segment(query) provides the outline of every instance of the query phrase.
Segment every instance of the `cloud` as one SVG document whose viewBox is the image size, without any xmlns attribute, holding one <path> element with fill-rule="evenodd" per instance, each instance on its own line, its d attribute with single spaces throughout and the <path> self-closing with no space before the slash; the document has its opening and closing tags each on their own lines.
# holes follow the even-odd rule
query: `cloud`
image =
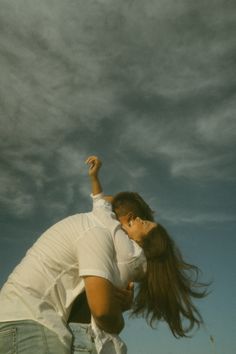
<svg viewBox="0 0 236 354">
<path fill-rule="evenodd" d="M 207 212 L 209 211 L 201 212 L 197 212 L 186 210 L 180 210 L 180 208 L 176 209 L 170 207 L 163 209 L 159 208 L 158 217 L 165 222 L 178 225 L 185 224 L 202 225 L 214 223 L 224 223 L 235 222 L 235 215 L 231 214 L 226 214 L 221 211 L 219 212 Z"/>
<path fill-rule="evenodd" d="M 70 146 L 62 146 L 57 150 L 58 160 L 57 168 L 60 176 L 61 176 L 65 177 L 63 178 L 76 177 L 87 174 L 87 171 L 85 163 L 85 159 L 88 155 L 87 151 L 82 151 L 81 149 L 77 151 L 76 149 Z"/>
<path fill-rule="evenodd" d="M 152 209 L 155 213 L 154 215 L 155 219 L 161 223 L 173 225 L 186 225 L 190 224 L 198 226 L 204 226 L 217 224 L 232 223 L 234 224 L 236 220 L 234 209 L 230 206 L 230 202 L 226 204 L 222 197 L 220 203 L 217 202 L 217 198 L 211 197 L 209 193 L 198 190 L 197 195 L 195 195 L 192 189 L 192 195 L 188 197 L 174 193 L 173 197 L 170 199 L 166 192 L 163 197 L 160 192 L 158 199 L 152 195 L 147 198 L 147 200 Z M 225 207 L 221 209 L 221 204 Z M 187 189 L 186 192 L 188 194 Z"/>
<path fill-rule="evenodd" d="M 0 203 L 4 205 L 10 213 L 20 218 L 23 218 L 33 213 L 35 208 L 35 201 L 33 197 L 29 192 L 24 182 L 20 179 L 3 171 L 0 176 Z"/>
<path fill-rule="evenodd" d="M 74 7 L 60 1 L 51 6 L 47 1 L 37 2 L 33 7 L 30 2 L 26 8 L 21 1 L 18 1 L 16 7 L 13 1 L 5 3 L 1 12 L 2 30 L 0 35 L 1 47 L 1 83 L 0 94 L 2 102 L 0 114 L 1 120 L 5 126 L 4 133 L 5 139 L 32 144 L 36 141 L 47 143 L 52 136 L 58 139 L 65 137 L 76 128 L 82 127 L 91 130 L 95 129 L 100 122 L 117 110 L 116 92 L 111 85 L 106 85 L 104 71 L 106 64 L 99 58 L 99 54 L 93 55 L 96 44 L 96 30 L 89 28 L 92 24 L 92 19 L 103 20 L 99 4 L 91 2 L 89 6 L 78 5 Z M 88 14 L 90 8 L 95 10 L 94 14 Z M 88 23 L 83 16 L 83 12 L 87 17 Z M 100 32 L 106 30 L 101 28 Z"/>
<path fill-rule="evenodd" d="M 232 9 L 226 7 L 219 11 L 222 5 L 221 0 L 216 4 L 196 3 L 187 1 L 175 2 L 171 1 L 159 2 L 148 1 L 146 2 L 136 1 L 126 7 L 123 14 L 118 41 L 121 51 L 110 63 L 107 67 L 108 75 L 121 79 L 127 83 L 127 89 L 139 90 L 145 95 L 160 95 L 174 99 L 182 99 L 190 95 L 219 90 L 224 82 L 233 83 L 232 58 L 232 49 L 234 45 L 234 37 L 231 30 L 233 23 Z"/>
<path fill-rule="evenodd" d="M 0 57 L 1 73 L 0 100 L 0 142 L 2 165 L 6 172 L 2 179 L 1 200 L 15 215 L 21 207 L 23 216 L 34 212 L 36 205 L 52 207 L 55 213 L 65 213 L 79 196 L 84 197 L 88 195 L 88 188 L 78 182 L 85 174 L 83 159 L 92 152 L 104 155 L 108 165 L 112 167 L 112 174 L 105 166 L 107 187 L 120 185 L 134 190 L 155 166 L 147 166 L 144 162 L 150 160 L 168 165 L 172 177 L 185 177 L 193 179 L 229 179 L 233 177 L 233 150 L 235 138 L 234 100 L 229 98 L 233 93 L 232 56 L 235 38 L 233 34 L 234 24 L 232 7 L 223 6 L 225 2 L 219 0 L 212 4 L 203 2 L 163 0 L 159 1 L 115 1 L 105 0 L 68 3 L 62 0 L 45 1 L 2 0 L 1 5 Z"/>
<path fill-rule="evenodd" d="M 223 102 L 223 104 L 217 106 L 217 110 L 213 110 L 207 117 L 203 117 L 197 121 L 196 125 L 197 131 L 205 141 L 216 146 L 224 147 L 225 146 L 232 146 L 236 145 L 236 120 L 235 116 L 236 108 L 236 100 L 234 96 L 231 100 L 227 100 Z"/>
<path fill-rule="evenodd" d="M 129 118 L 128 124 L 122 138 L 121 146 L 131 149 L 137 153 L 141 153 L 142 156 L 163 159 L 168 162 L 170 171 L 173 176 L 179 177 L 183 176 L 193 179 L 200 179 L 205 178 L 214 180 L 221 179 L 232 179 L 234 176 L 234 149 L 236 142 L 236 121 L 234 117 L 235 108 L 235 102 L 231 101 L 216 104 L 215 108 L 209 115 L 195 114 L 195 117 L 180 117 L 170 116 L 165 119 L 143 116 L 140 120 L 133 116 Z"/>
</svg>

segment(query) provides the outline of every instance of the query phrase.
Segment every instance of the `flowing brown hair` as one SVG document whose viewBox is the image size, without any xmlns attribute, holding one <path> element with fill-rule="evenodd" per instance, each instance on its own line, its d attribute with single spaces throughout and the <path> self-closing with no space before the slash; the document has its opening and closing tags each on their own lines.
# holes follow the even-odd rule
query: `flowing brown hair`
<svg viewBox="0 0 236 354">
<path fill-rule="evenodd" d="M 200 299 L 207 295 L 206 287 L 210 284 L 205 284 L 198 282 L 199 268 L 185 262 L 179 250 L 163 226 L 159 223 L 145 238 L 142 247 L 147 259 L 147 270 L 146 275 L 138 285 L 137 295 L 135 297 L 132 312 L 132 316 L 143 316 L 152 328 L 159 321 L 163 320 L 167 322 L 171 331 L 175 337 L 184 337 L 192 330 L 195 325 L 200 326 L 203 322 L 201 315 L 193 303 L 193 299 Z M 145 220 L 153 221 L 154 217 L 154 213 L 149 206 L 138 193 L 132 192 L 121 192 L 114 196 L 112 204 L 114 210 L 118 218 L 131 212 L 135 215 Z"/>
<path fill-rule="evenodd" d="M 146 275 L 138 285 L 138 289 L 137 294 L 134 300 L 132 315 L 140 315 L 145 318 L 152 328 L 154 323 L 163 320 L 167 322 L 171 331 L 175 337 L 182 337 L 187 336 L 187 333 L 192 330 L 195 325 L 200 326 L 203 322 L 201 315 L 193 303 L 192 299 L 195 298 L 199 299 L 207 295 L 206 290 L 200 291 L 199 288 L 208 286 L 207 284 L 199 283 L 198 278 L 199 270 L 196 266 L 189 264 L 184 261 L 180 252 L 171 238 L 163 226 L 159 224 L 155 228 L 150 231 L 147 237 L 144 239 L 142 247 L 147 259 L 147 270 Z"/>
</svg>

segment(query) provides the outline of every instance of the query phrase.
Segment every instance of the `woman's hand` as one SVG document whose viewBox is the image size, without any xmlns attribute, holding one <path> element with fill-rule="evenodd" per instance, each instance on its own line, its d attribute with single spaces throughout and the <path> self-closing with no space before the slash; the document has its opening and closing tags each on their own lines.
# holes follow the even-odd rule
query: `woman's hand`
<svg viewBox="0 0 236 354">
<path fill-rule="evenodd" d="M 89 165 L 89 170 L 88 172 L 89 176 L 93 177 L 97 177 L 99 171 L 102 164 L 101 160 L 96 156 L 90 156 L 86 159 L 85 163 Z"/>
<path fill-rule="evenodd" d="M 94 196 L 98 194 L 102 193 L 102 187 L 98 176 L 98 172 L 102 164 L 100 159 L 96 156 L 90 156 L 86 159 L 85 163 L 89 165 L 89 169 L 88 174 L 90 177 L 91 185 L 91 189 L 92 193 Z"/>
<path fill-rule="evenodd" d="M 130 282 L 127 287 L 126 289 L 115 288 L 114 295 L 116 299 L 121 307 L 122 311 L 126 311 L 130 309 L 132 305 L 134 296 L 134 283 Z"/>
</svg>

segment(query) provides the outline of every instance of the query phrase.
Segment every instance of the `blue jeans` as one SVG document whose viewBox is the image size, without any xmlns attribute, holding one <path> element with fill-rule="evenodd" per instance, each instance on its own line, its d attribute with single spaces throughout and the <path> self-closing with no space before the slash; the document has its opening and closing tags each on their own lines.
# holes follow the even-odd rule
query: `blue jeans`
<svg viewBox="0 0 236 354">
<path fill-rule="evenodd" d="M 72 338 L 73 336 L 72 343 L 72 354 L 97 354 L 96 348 L 95 348 L 93 336 L 90 325 L 89 324 L 73 323 L 69 323 L 69 328 L 72 333 Z"/>
<path fill-rule="evenodd" d="M 36 322 L 28 320 L 21 321 L 9 322 L 0 323 L 0 354 L 71 354 L 71 350 L 64 346 L 56 334 L 40 324 Z"/>
</svg>

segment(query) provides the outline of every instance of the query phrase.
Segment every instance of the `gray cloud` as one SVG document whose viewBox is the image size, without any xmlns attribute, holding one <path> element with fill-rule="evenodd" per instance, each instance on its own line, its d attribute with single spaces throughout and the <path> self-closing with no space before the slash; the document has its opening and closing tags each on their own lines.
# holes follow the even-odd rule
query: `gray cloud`
<svg viewBox="0 0 236 354">
<path fill-rule="evenodd" d="M 171 173 L 175 176 L 184 176 L 193 179 L 205 178 L 216 179 L 230 179 L 234 178 L 233 161 L 235 157 L 233 147 L 236 141 L 235 137 L 236 123 L 232 110 L 228 116 L 227 107 L 224 113 L 223 108 L 218 112 L 213 113 L 209 116 L 196 118 L 195 120 L 189 119 L 182 120 L 180 116 L 170 122 L 170 120 L 160 121 L 158 119 L 151 122 L 144 116 L 142 120 L 138 121 L 133 117 L 123 136 L 123 145 L 129 145 L 136 151 L 146 156 L 151 156 L 159 158 L 164 158 L 169 164 Z M 224 169 L 220 168 L 224 164 Z"/>
<path fill-rule="evenodd" d="M 200 212 L 202 211 L 193 212 L 193 210 L 186 210 L 188 209 L 181 210 L 180 206 L 175 207 L 168 205 L 168 207 L 163 206 L 158 208 L 160 211 L 157 216 L 159 218 L 166 223 L 176 225 L 182 224 L 203 225 L 214 223 L 235 223 L 235 214 L 229 213 L 225 213 L 221 211 L 217 212 L 217 211 L 206 211 Z"/>
<path fill-rule="evenodd" d="M 234 176 L 233 165 L 235 142 L 235 110 L 233 64 L 235 33 L 234 12 L 236 4 L 218 0 L 213 3 L 165 0 L 158 1 L 148 0 L 117 1 L 107 0 L 79 2 L 62 0 L 52 1 L 1 0 L 0 25 L 0 63 L 1 67 L 0 102 L 0 140 L 2 177 L 0 202 L 14 215 L 21 217 L 34 214 L 37 208 L 50 208 L 52 215 L 62 215 L 77 208 L 79 198 L 83 201 L 89 192 L 85 180 L 84 158 L 91 153 L 99 153 L 105 160 L 106 187 L 119 186 L 124 189 L 143 189 L 143 183 L 154 169 L 163 165 L 168 166 L 167 174 L 173 179 L 183 177 L 193 181 L 212 180 L 231 180 Z M 144 192 L 150 194 L 147 188 Z"/>
<path fill-rule="evenodd" d="M 25 217 L 31 214 L 34 209 L 35 205 L 34 199 L 32 195 L 28 192 L 25 183 L 21 180 L 7 173 L 2 172 L 0 178 L 0 202 L 7 207 L 12 214 L 18 217 Z"/>
</svg>

